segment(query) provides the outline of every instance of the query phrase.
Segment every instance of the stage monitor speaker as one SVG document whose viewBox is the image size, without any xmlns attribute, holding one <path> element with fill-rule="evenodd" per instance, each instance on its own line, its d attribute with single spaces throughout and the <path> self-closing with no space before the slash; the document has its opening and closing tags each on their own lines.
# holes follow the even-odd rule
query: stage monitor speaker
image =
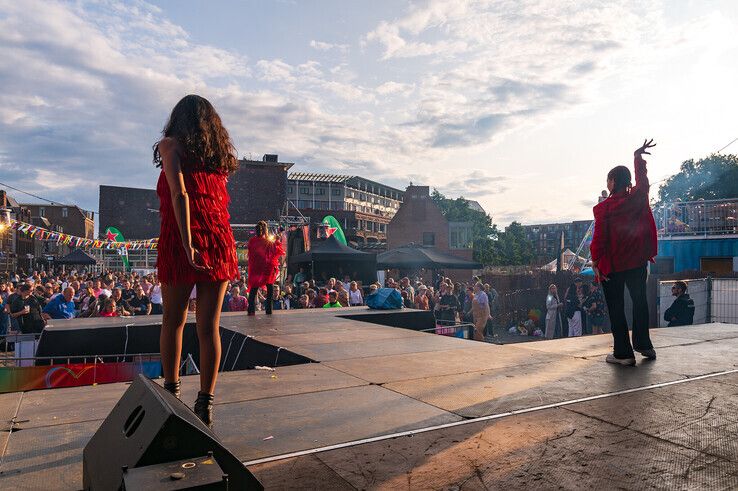
<svg viewBox="0 0 738 491">
<path fill-rule="evenodd" d="M 137 491 L 153 489 L 160 491 L 229 491 L 228 475 L 223 473 L 212 454 L 205 456 L 160 464 L 123 470 L 123 491 Z"/>
<path fill-rule="evenodd" d="M 130 469 L 199 457 L 212 451 L 218 464 L 229 477 L 229 489 L 248 490 L 262 490 L 263 486 L 242 464 L 239 460 L 222 445 L 212 431 L 203 424 L 192 411 L 171 394 L 144 376 L 139 374 L 83 450 L 83 486 L 85 490 L 118 490 L 121 486 L 124 465 Z"/>
</svg>

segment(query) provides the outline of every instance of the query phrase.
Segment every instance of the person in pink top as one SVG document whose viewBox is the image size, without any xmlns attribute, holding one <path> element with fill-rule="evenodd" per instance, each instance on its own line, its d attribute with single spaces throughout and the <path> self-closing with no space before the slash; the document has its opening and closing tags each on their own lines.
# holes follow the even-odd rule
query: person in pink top
<svg viewBox="0 0 738 491">
<path fill-rule="evenodd" d="M 229 308 L 231 312 L 235 312 L 246 311 L 248 306 L 247 297 L 240 295 L 240 289 L 238 286 L 234 286 L 231 290 L 231 298 L 229 302 Z"/>
</svg>

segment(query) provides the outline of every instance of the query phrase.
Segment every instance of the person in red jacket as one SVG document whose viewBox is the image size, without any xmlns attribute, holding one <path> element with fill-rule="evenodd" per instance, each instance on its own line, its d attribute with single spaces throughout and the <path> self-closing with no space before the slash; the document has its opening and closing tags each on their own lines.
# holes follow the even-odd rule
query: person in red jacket
<svg viewBox="0 0 738 491">
<path fill-rule="evenodd" d="M 643 157 L 655 144 L 650 139 L 634 152 L 635 186 L 632 186 L 630 170 L 624 166 L 617 166 L 608 172 L 607 183 L 610 196 L 593 208 L 595 221 L 593 237 L 590 249 L 596 280 L 602 283 L 611 322 L 614 341 L 614 351 L 606 357 L 606 362 L 635 366 L 634 349 L 649 359 L 656 359 L 656 354 L 649 336 L 648 326 L 649 318 L 646 292 L 647 264 L 657 255 L 657 240 L 655 223 L 649 203 L 649 183 L 647 175 L 646 162 Z M 627 285 L 633 304 L 632 346 L 628 333 L 628 326 L 624 309 L 624 289 Z"/>
<path fill-rule="evenodd" d="M 249 292 L 248 303 L 248 315 L 255 316 L 256 297 L 259 289 L 266 286 L 267 296 L 265 304 L 266 315 L 272 315 L 273 299 L 273 284 L 278 276 L 280 259 L 286 252 L 279 238 L 268 234 L 266 221 L 259 221 L 256 227 L 256 235 L 250 239 L 247 245 L 248 255 L 248 288 Z"/>
</svg>

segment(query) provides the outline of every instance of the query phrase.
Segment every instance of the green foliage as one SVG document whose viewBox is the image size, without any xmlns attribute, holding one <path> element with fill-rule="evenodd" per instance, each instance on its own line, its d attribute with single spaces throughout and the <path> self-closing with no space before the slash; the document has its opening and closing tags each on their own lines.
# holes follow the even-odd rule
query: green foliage
<svg viewBox="0 0 738 491">
<path fill-rule="evenodd" d="M 475 260 L 486 265 L 520 265 L 529 264 L 534 260 L 533 245 L 525 236 L 522 226 L 514 221 L 505 231 L 501 231 L 492 222 L 492 218 L 487 214 L 470 208 L 467 200 L 462 197 L 455 199 L 448 199 L 435 188 L 431 195 L 431 199 L 438 205 L 441 211 L 448 221 L 472 222 L 472 243 Z"/>
<path fill-rule="evenodd" d="M 680 172 L 667 179 L 659 188 L 659 201 L 662 203 L 674 201 L 678 199 L 682 201 L 692 201 L 700 199 L 725 199 L 738 197 L 738 156 L 730 154 L 713 154 L 705 158 L 695 161 L 691 159 L 683 162 L 680 168 Z"/>
<path fill-rule="evenodd" d="M 455 199 L 448 199 L 435 188 L 431 195 L 431 199 L 436 203 L 447 220 L 451 222 L 472 222 L 472 242 L 476 241 L 477 239 L 488 238 L 493 234 L 493 226 L 491 217 L 487 214 L 473 209 L 469 207 L 469 201 L 462 197 Z"/>
<path fill-rule="evenodd" d="M 521 224 L 514 221 L 506 228 L 505 232 L 501 233 L 499 238 L 500 264 L 507 265 L 527 265 L 532 263 L 535 257 L 533 243 L 527 239 L 523 228 Z"/>
</svg>

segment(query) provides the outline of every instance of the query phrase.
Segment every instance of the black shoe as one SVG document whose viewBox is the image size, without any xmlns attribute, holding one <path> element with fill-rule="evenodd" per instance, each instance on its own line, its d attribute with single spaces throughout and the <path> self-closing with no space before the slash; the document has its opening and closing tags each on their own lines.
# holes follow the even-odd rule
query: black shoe
<svg viewBox="0 0 738 491">
<path fill-rule="evenodd" d="M 634 357 L 626 358 L 617 358 L 612 354 L 608 354 L 606 357 L 606 363 L 617 364 L 627 366 L 636 366 L 636 361 Z"/>
<path fill-rule="evenodd" d="M 213 407 L 214 395 L 205 393 L 198 392 L 193 411 L 198 417 L 208 428 L 212 429 L 213 419 Z"/>
<path fill-rule="evenodd" d="M 265 312 L 266 315 L 272 315 L 272 311 L 271 309 L 267 309 Z"/>
<path fill-rule="evenodd" d="M 177 380 L 176 382 L 164 382 L 163 387 L 164 389 L 172 394 L 177 398 L 179 399 L 180 397 L 181 385 L 181 380 Z"/>
<path fill-rule="evenodd" d="M 647 359 L 651 360 L 655 360 L 657 358 L 655 350 L 652 348 L 653 349 L 639 350 L 635 350 L 637 351 L 643 356 Z"/>
</svg>

